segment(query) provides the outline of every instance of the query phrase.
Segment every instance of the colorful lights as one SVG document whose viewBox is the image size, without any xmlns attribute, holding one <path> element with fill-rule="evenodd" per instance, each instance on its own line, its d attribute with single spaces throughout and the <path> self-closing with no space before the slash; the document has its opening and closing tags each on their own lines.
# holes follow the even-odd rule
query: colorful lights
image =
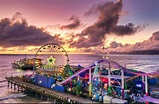
<svg viewBox="0 0 159 104">
<path fill-rule="evenodd" d="M 54 84 L 52 84 L 51 88 L 53 88 L 57 85 Z"/>
<path fill-rule="evenodd" d="M 38 84 L 41 84 L 42 83 L 41 79 Z"/>
<path fill-rule="evenodd" d="M 96 96 L 97 95 L 93 95 L 94 99 Z"/>
<path fill-rule="evenodd" d="M 70 91 L 71 91 L 71 88 L 67 89 Z"/>
</svg>

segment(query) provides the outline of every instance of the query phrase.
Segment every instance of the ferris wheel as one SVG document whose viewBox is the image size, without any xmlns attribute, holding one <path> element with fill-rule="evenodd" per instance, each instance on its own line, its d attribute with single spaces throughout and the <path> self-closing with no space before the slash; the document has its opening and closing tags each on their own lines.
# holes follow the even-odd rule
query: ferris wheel
<svg viewBox="0 0 159 104">
<path fill-rule="evenodd" d="M 64 48 L 61 46 L 57 44 L 51 43 L 47 44 L 46 44 L 40 47 L 37 51 L 35 55 L 35 59 L 40 59 L 42 64 L 40 67 L 45 69 L 49 69 L 57 67 L 63 67 L 69 63 L 69 60 L 68 55 Z"/>
</svg>

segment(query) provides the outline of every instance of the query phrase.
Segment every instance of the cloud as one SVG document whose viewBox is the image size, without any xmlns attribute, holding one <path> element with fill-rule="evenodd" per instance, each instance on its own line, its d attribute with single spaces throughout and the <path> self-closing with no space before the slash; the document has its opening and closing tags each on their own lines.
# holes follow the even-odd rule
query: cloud
<svg viewBox="0 0 159 104">
<path fill-rule="evenodd" d="M 134 48 L 132 50 L 134 51 L 139 50 L 143 51 L 141 50 L 159 50 L 159 31 L 152 33 L 152 35 L 149 39 L 142 42 L 141 42 L 134 44 Z M 136 48 L 136 49 L 135 50 L 135 48 Z"/>
<path fill-rule="evenodd" d="M 66 25 L 62 25 L 61 28 L 62 29 L 77 29 L 80 25 L 81 27 L 81 23 L 78 17 L 75 16 L 71 16 L 69 19 L 69 21 L 74 21 L 71 23 Z"/>
<path fill-rule="evenodd" d="M 103 39 L 104 41 L 105 35 L 107 32 L 108 34 L 110 29 L 113 25 L 117 24 L 118 18 L 119 18 L 119 14 L 122 8 L 122 4 L 123 3 L 119 2 L 115 4 L 112 2 L 108 2 L 103 5 L 98 6 L 94 6 L 94 9 L 92 6 L 91 11 L 90 9 L 88 13 L 87 11 L 87 15 L 89 15 L 93 13 L 95 13 L 99 14 L 98 19 L 94 24 L 90 26 L 85 28 L 81 33 L 76 35 L 77 36 L 80 38 L 76 41 L 72 43 L 71 42 L 71 46 L 82 48 L 80 47 L 86 47 L 97 46 L 103 44 Z M 85 36 L 89 37 L 86 40 Z M 115 15 L 112 15 L 113 14 Z"/>
<path fill-rule="evenodd" d="M 156 32 L 152 34 L 152 40 L 154 40 L 152 41 L 159 40 L 159 31 Z"/>
<path fill-rule="evenodd" d="M 103 43 L 104 33 L 105 32 L 101 29 L 99 29 L 93 26 L 89 26 L 91 27 L 88 27 L 81 32 L 81 34 L 76 34 L 75 38 L 76 37 L 80 38 L 76 41 L 72 43 L 71 42 L 71 46 L 77 47 L 80 48 L 84 47 L 89 48 L 87 47 L 95 46 L 99 45 Z M 86 38 L 87 37 L 89 38 Z"/>
<path fill-rule="evenodd" d="M 126 52 L 126 53 L 138 51 L 144 51 L 151 50 L 149 51 L 154 50 L 159 50 L 159 31 L 155 32 L 154 32 L 151 37 L 147 40 L 145 40 L 141 42 L 136 43 L 131 45 L 129 44 L 123 45 L 120 43 L 115 42 L 115 41 L 110 43 L 110 47 L 106 49 L 108 52 L 114 52 L 119 53 Z"/>
<path fill-rule="evenodd" d="M 115 41 L 114 41 L 110 43 L 110 48 L 116 48 L 120 45 Z"/>
<path fill-rule="evenodd" d="M 125 25 L 126 26 L 120 25 L 115 26 L 111 29 L 111 33 L 113 33 L 120 36 L 129 35 L 131 35 L 144 29 L 147 25 L 139 26 L 139 25 L 135 27 L 133 23 L 129 23 Z"/>
<path fill-rule="evenodd" d="M 98 18 L 96 22 L 94 22 L 94 24 L 85 28 L 80 34 L 76 34 L 76 37 L 79 37 L 79 39 L 75 41 L 71 40 L 73 41 L 70 45 L 70 46 L 75 47 L 81 48 L 82 47 L 87 47 L 85 48 L 101 45 L 103 45 L 104 41 L 105 39 L 106 41 L 106 35 L 111 34 L 109 35 L 114 34 L 118 36 L 130 35 L 135 33 L 141 30 L 141 26 L 134 26 L 134 24 L 133 23 L 129 23 L 126 25 L 125 26 L 121 25 L 117 25 L 118 21 L 120 17 L 120 15 L 122 11 L 122 0 L 120 0 L 116 3 L 112 2 L 106 2 L 105 4 L 101 5 L 94 5 L 89 11 L 85 13 L 85 16 L 89 16 L 93 14 L 97 14 L 98 16 Z M 84 38 L 87 37 L 89 38 Z"/>
<path fill-rule="evenodd" d="M 17 12 L 12 16 L 14 17 L 10 18 L 5 18 L 0 20 L 0 46 L 5 47 L 23 46 L 37 46 L 45 44 L 49 42 L 52 42 L 61 44 L 64 43 L 60 40 L 59 39 L 59 35 L 52 36 L 49 34 L 45 32 L 44 33 L 42 29 L 35 27 L 37 26 L 29 26 L 26 20 L 26 19 L 21 16 L 21 13 Z"/>
</svg>

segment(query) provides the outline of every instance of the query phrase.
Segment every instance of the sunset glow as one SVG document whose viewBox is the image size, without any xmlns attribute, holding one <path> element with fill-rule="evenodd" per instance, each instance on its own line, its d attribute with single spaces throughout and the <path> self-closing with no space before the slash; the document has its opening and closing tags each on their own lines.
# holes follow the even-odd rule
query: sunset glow
<svg viewBox="0 0 159 104">
<path fill-rule="evenodd" d="M 59 44 L 64 47 L 67 52 L 72 53 L 99 53 L 103 51 L 101 47 L 105 47 L 105 51 L 110 52 L 124 52 L 146 50 L 159 49 L 159 34 L 158 30 L 159 24 L 159 13 L 157 12 L 159 5 L 159 0 L 99 0 L 101 1 L 95 0 L 44 0 L 0 0 L 0 54 L 35 54 L 38 48 L 47 43 L 54 43 Z"/>
</svg>

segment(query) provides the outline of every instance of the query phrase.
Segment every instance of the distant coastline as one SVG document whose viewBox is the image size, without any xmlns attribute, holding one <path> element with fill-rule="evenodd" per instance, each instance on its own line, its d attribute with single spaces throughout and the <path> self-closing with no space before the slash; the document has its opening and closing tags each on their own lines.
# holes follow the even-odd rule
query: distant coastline
<svg viewBox="0 0 159 104">
<path fill-rule="evenodd" d="M 137 51 L 125 52 L 108 52 L 111 54 L 124 54 L 137 55 L 159 55 L 159 50 L 139 50 L 141 51 Z"/>
<path fill-rule="evenodd" d="M 112 51 L 108 53 L 110 54 L 121 54 L 134 55 L 159 55 L 159 50 L 138 50 L 138 51 L 124 52 L 118 52 Z M 70 54 L 75 54 L 77 55 L 80 54 L 78 55 L 83 54 L 104 54 L 102 53 L 91 53 L 87 52 L 89 53 L 67 53 Z M 23 55 L 31 55 L 31 56 L 36 54 L 16 54 L 12 53 L 14 54 L 0 54 L 1 55 L 20 55 L 18 56 Z M 106 52 L 105 54 L 107 54 Z"/>
</svg>

